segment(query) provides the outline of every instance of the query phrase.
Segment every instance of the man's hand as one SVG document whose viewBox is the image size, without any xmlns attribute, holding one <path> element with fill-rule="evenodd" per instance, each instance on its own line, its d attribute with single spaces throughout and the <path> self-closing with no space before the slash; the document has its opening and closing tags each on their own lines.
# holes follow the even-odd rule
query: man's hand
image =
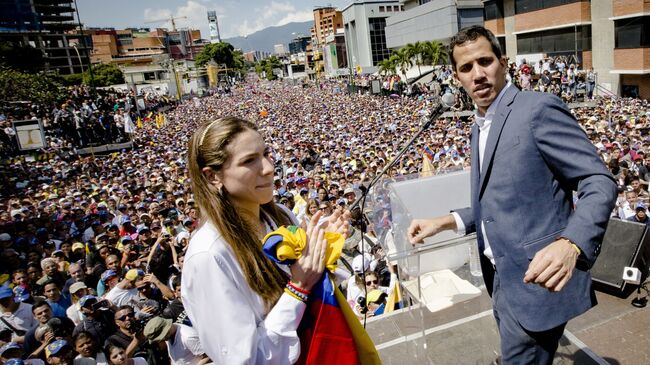
<svg viewBox="0 0 650 365">
<path fill-rule="evenodd" d="M 569 240 L 560 238 L 536 253 L 524 277 L 524 282 L 537 284 L 553 292 L 559 292 L 565 285 L 571 277 L 577 261 L 578 253 Z"/>
<path fill-rule="evenodd" d="M 456 223 L 452 214 L 430 219 L 414 219 L 410 225 L 407 232 L 409 241 L 413 244 L 419 243 L 423 243 L 424 239 L 445 230 L 451 230 L 456 229 Z"/>
</svg>

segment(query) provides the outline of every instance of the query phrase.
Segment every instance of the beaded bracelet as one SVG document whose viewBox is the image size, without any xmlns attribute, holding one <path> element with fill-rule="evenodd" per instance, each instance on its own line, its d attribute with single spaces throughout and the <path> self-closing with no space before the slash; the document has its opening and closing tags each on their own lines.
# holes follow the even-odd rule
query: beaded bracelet
<svg viewBox="0 0 650 365">
<path fill-rule="evenodd" d="M 287 287 L 288 286 L 303 294 L 307 296 L 311 294 L 311 292 L 310 291 L 299 287 L 294 284 L 290 281 L 287 283 Z"/>
<path fill-rule="evenodd" d="M 304 302 L 307 302 L 309 296 L 296 290 L 292 287 L 288 285 L 287 285 L 284 290 L 286 292 L 296 298 Z"/>
<path fill-rule="evenodd" d="M 285 287 L 284 292 L 288 294 L 297 300 L 302 302 L 306 302 L 307 301 L 298 296 L 292 292 L 287 288 L 286 289 Z"/>
</svg>

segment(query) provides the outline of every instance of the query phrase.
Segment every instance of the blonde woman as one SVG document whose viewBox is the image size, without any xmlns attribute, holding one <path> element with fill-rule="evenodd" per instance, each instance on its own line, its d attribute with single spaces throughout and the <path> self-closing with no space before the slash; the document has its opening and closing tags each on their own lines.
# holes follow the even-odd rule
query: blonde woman
<svg viewBox="0 0 650 365">
<path fill-rule="evenodd" d="M 188 156 L 189 171 L 194 196 L 200 212 L 201 225 L 192 237 L 185 257 L 181 289 L 183 303 L 198 334 L 204 350 L 213 362 L 220 364 L 292 364 L 300 357 L 300 341 L 296 332 L 306 306 L 305 302 L 310 290 L 323 274 L 326 242 L 323 238 L 323 229 L 312 224 L 306 226 L 308 244 L 301 258 L 291 266 L 277 265 L 264 255 L 261 248 L 263 236 L 280 226 L 298 224 L 291 211 L 272 202 L 274 165 L 264 141 L 253 123 L 236 118 L 228 117 L 205 124 L 198 129 L 190 141 Z M 348 233 L 344 217 L 338 216 L 330 221 L 329 230 Z M 311 222 L 318 222 L 322 213 L 316 213 Z"/>
</svg>

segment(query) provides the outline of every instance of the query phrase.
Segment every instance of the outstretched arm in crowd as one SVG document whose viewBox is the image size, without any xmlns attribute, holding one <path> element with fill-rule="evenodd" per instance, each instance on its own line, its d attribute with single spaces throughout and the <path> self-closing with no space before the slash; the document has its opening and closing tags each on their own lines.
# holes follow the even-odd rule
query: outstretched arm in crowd
<svg viewBox="0 0 650 365">
<path fill-rule="evenodd" d="M 144 278 L 145 282 L 154 284 L 160 291 L 165 299 L 170 300 L 174 300 L 175 296 L 174 292 L 166 285 L 161 282 L 154 274 L 147 274 Z"/>
</svg>

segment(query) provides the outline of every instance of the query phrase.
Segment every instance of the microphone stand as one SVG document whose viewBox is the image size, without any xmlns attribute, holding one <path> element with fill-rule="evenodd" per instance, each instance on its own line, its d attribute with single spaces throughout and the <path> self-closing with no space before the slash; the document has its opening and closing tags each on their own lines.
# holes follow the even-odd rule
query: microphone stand
<svg viewBox="0 0 650 365">
<path fill-rule="evenodd" d="M 440 117 L 449 107 L 445 102 L 441 101 L 415 135 L 401 148 L 393 159 L 373 178 L 365 190 L 358 199 L 354 201 L 352 205 L 348 209 L 351 211 L 359 206 L 360 203 L 366 199 L 371 189 L 401 158 L 415 141 L 417 139 L 430 127 L 432 123 Z"/>
</svg>

